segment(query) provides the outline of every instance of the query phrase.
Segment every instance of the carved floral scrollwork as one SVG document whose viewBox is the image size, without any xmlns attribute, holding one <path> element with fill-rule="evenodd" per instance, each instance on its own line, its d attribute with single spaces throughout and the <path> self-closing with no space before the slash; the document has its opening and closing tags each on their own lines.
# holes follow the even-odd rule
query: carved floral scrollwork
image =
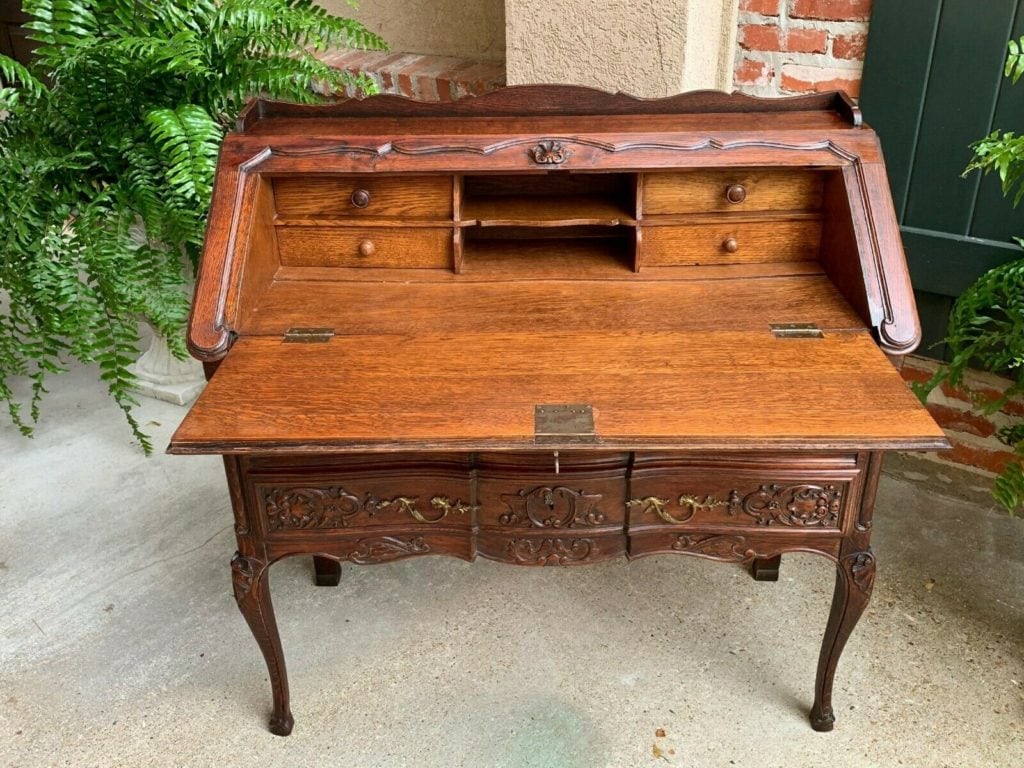
<svg viewBox="0 0 1024 768">
<path fill-rule="evenodd" d="M 712 559 L 731 562 L 740 562 L 748 559 L 748 549 L 745 537 L 737 535 L 727 535 L 713 534 L 695 535 L 679 534 L 671 545 L 671 549 L 681 552 L 688 552 Z"/>
<path fill-rule="evenodd" d="M 368 494 L 357 496 L 339 486 L 325 487 L 274 487 L 263 495 L 269 530 L 318 528 L 323 529 L 342 528 L 350 526 L 352 518 L 361 515 L 372 518 L 381 513 L 390 511 L 409 515 L 418 522 L 431 524 L 440 522 L 449 514 L 462 514 L 475 511 L 477 507 L 439 495 L 431 498 L 430 504 L 434 511 L 421 511 L 417 505 L 418 497 L 397 496 L 389 499 Z"/>
<path fill-rule="evenodd" d="M 560 142 L 551 140 L 546 140 L 540 142 L 529 149 L 528 152 L 533 161 L 539 164 L 560 164 L 566 161 L 570 154 L 570 150 Z"/>
<path fill-rule="evenodd" d="M 355 549 L 346 556 L 349 561 L 356 564 L 375 564 L 392 561 L 409 556 L 428 553 L 431 549 L 422 537 L 414 537 L 406 540 L 393 536 L 385 536 L 359 540 Z"/>
<path fill-rule="evenodd" d="M 529 539 L 511 539 L 508 545 L 508 552 L 517 564 L 530 565 L 564 565 L 581 562 L 587 559 L 596 549 L 593 540 L 582 538 L 563 539 L 559 538 Z"/>
<path fill-rule="evenodd" d="M 804 484 L 787 486 L 775 484 L 762 484 L 757 490 L 742 497 L 737 490 L 730 491 L 727 507 L 729 514 L 734 516 L 741 513 L 754 517 L 759 525 L 779 524 L 800 527 L 835 527 L 840 515 L 842 492 L 833 485 L 820 486 Z"/>
<path fill-rule="evenodd" d="M 347 526 L 347 520 L 365 510 L 362 499 L 337 486 L 323 488 L 309 487 L 281 488 L 277 486 L 264 495 L 265 507 L 269 528 L 275 530 L 290 528 L 295 529 L 322 528 L 339 528 Z"/>
<path fill-rule="evenodd" d="M 604 523 L 607 517 L 595 507 L 602 499 L 602 494 L 592 494 L 562 486 L 542 486 L 529 490 L 524 489 L 515 494 L 502 494 L 501 498 L 509 510 L 499 517 L 499 523 L 508 526 L 519 525 L 527 521 L 529 527 L 546 528 L 572 528 L 580 526 L 596 526 Z"/>
</svg>

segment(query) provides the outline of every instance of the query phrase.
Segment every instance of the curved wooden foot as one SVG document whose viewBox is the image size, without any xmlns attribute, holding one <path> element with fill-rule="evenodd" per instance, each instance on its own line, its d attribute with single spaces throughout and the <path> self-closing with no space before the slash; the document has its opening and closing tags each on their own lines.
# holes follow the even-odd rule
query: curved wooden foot
<svg viewBox="0 0 1024 768">
<path fill-rule="evenodd" d="M 340 562 L 321 556 L 313 556 L 313 560 L 315 575 L 315 584 L 318 586 L 339 586 L 341 575 L 341 566 Z"/>
<path fill-rule="evenodd" d="M 270 731 L 277 735 L 286 736 L 291 733 L 294 722 L 290 709 L 287 676 L 282 648 L 271 601 L 267 563 L 255 557 L 249 557 L 236 553 L 231 562 L 233 587 L 236 601 L 258 644 L 266 662 L 272 688 L 273 710 L 269 724 Z"/>
<path fill-rule="evenodd" d="M 756 558 L 751 561 L 750 568 L 752 577 L 757 581 L 765 581 L 774 582 L 778 581 L 781 561 L 781 555 L 777 555 L 773 557 L 761 558 Z"/>
<path fill-rule="evenodd" d="M 288 736 L 292 731 L 294 723 L 294 719 L 290 712 L 287 712 L 283 718 L 279 718 L 276 714 L 271 716 L 268 727 L 271 733 L 280 736 Z"/>
<path fill-rule="evenodd" d="M 831 610 L 820 654 L 816 680 L 815 699 L 810 715 L 811 727 L 817 731 L 831 731 L 834 725 L 835 716 L 831 700 L 834 674 L 841 654 L 849 637 L 868 603 L 872 590 L 876 567 L 875 559 L 869 547 L 867 550 L 843 554 L 837 566 L 837 577 Z"/>
</svg>

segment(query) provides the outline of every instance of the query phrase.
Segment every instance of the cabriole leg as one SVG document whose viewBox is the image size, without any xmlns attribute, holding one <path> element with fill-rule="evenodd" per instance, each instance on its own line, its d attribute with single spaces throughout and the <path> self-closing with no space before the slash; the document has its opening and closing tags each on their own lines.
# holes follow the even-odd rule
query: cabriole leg
<svg viewBox="0 0 1024 768">
<path fill-rule="evenodd" d="M 757 581 L 768 581 L 773 582 L 778 581 L 781 561 L 781 554 L 773 557 L 759 558 L 753 559 L 750 565 L 751 576 Z"/>
<path fill-rule="evenodd" d="M 341 566 L 340 562 L 321 556 L 313 556 L 313 560 L 315 575 L 315 584 L 318 586 L 336 586 L 340 583 L 341 573 Z"/>
<path fill-rule="evenodd" d="M 856 551 L 844 554 L 837 565 L 836 583 L 831 610 L 820 655 L 816 678 L 815 699 L 810 715 L 811 724 L 815 731 L 830 731 L 834 727 L 835 717 L 831 702 L 834 674 L 841 654 L 847 641 L 868 603 L 873 585 L 876 563 L 869 547 L 864 551 Z"/>
<path fill-rule="evenodd" d="M 265 659 L 272 687 L 273 711 L 269 723 L 269 730 L 276 735 L 286 736 L 291 733 L 294 721 L 289 706 L 289 692 L 283 652 L 271 602 L 267 563 L 257 558 L 236 553 L 231 562 L 233 585 L 236 601 L 256 640 Z"/>
</svg>

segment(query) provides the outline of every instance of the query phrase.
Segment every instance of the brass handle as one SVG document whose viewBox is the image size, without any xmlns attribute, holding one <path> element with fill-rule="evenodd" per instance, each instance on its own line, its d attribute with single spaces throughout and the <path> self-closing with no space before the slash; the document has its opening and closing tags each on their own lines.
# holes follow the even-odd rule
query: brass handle
<svg viewBox="0 0 1024 768">
<path fill-rule="evenodd" d="M 722 247 L 726 252 L 731 253 L 736 253 L 738 249 L 738 243 L 735 237 L 729 237 L 722 243 Z"/>
<path fill-rule="evenodd" d="M 375 253 L 376 249 L 372 240 L 364 239 L 359 244 L 358 249 L 360 254 L 364 257 L 370 257 Z"/>
<path fill-rule="evenodd" d="M 358 189 L 353 191 L 350 197 L 351 204 L 358 208 L 363 208 L 367 207 L 370 201 L 370 194 L 368 190 L 364 189 Z"/>
<path fill-rule="evenodd" d="M 731 184 L 726 191 L 726 198 L 730 203 L 737 204 L 744 202 L 747 195 L 747 191 L 744 185 L 740 184 Z"/>
</svg>

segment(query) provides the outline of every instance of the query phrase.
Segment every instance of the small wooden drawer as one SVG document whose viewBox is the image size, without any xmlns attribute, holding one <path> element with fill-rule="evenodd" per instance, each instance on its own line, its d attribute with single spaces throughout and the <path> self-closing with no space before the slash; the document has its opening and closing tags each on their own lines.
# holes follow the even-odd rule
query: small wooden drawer
<svg viewBox="0 0 1024 768">
<path fill-rule="evenodd" d="M 525 476 L 514 481 L 503 478 L 491 478 L 481 474 L 478 487 L 479 519 L 480 525 L 512 529 L 560 529 L 621 528 L 624 521 L 626 478 L 623 472 L 612 476 L 583 473 L 565 473 L 543 476 Z"/>
<path fill-rule="evenodd" d="M 628 456 L 624 454 L 578 458 L 570 454 L 558 457 L 559 473 L 554 472 L 555 459 L 552 453 L 481 456 L 477 487 L 478 520 L 481 527 L 521 530 L 552 530 L 621 529 L 625 521 L 626 481 Z"/>
<path fill-rule="evenodd" d="M 501 534 L 491 530 L 481 530 L 478 538 L 477 551 L 480 556 L 507 564 L 536 566 L 553 565 L 563 566 L 588 564 L 611 559 L 624 555 L 626 551 L 626 537 L 622 532 L 591 535 L 574 532 L 520 532 L 509 534 Z"/>
<path fill-rule="evenodd" d="M 281 177 L 273 180 L 276 213 L 286 215 L 392 217 L 446 220 L 452 218 L 453 195 L 452 178 L 448 176 L 332 176 L 328 177 L 307 176 L 303 177 Z"/>
<path fill-rule="evenodd" d="M 812 211 L 821 208 L 824 178 L 822 174 L 811 171 L 780 169 L 713 169 L 676 172 L 648 173 L 644 175 L 642 191 L 642 215 L 712 212 L 773 211 L 779 210 Z"/>
<path fill-rule="evenodd" d="M 818 219 L 782 219 L 784 220 L 736 221 L 725 220 L 678 226 L 652 226 L 650 221 L 643 227 L 641 267 L 704 264 L 718 264 L 810 261 L 818 258 L 822 224 Z"/>
<path fill-rule="evenodd" d="M 385 527 L 445 527 L 472 528 L 476 508 L 471 503 L 470 473 L 433 471 L 419 473 L 387 472 L 343 473 L 311 476 L 255 477 L 249 480 L 250 494 L 269 536 L 293 534 L 304 531 L 325 531 Z"/>
<path fill-rule="evenodd" d="M 281 266 L 356 267 L 425 268 L 451 268 L 453 261 L 453 229 L 437 227 L 339 227 L 294 225 L 276 228 Z"/>
<path fill-rule="evenodd" d="M 850 508 L 852 473 L 844 471 L 823 472 L 812 476 L 788 472 L 750 474 L 724 470 L 686 468 L 673 471 L 634 472 L 631 482 L 631 497 L 627 503 L 630 532 L 651 527 L 705 528 L 712 526 L 747 527 L 810 528 L 840 530 L 845 509 Z"/>
</svg>

